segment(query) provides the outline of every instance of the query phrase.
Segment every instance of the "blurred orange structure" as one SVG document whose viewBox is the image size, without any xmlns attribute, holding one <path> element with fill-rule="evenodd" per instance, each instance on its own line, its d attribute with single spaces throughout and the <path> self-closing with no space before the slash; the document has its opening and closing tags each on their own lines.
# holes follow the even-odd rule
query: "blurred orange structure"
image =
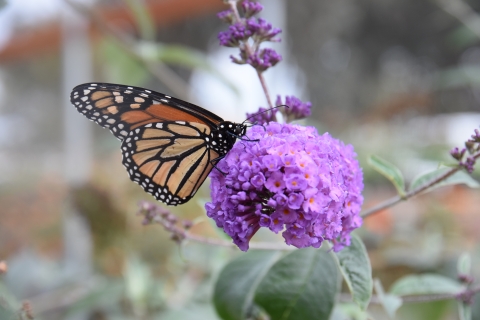
<svg viewBox="0 0 480 320">
<path fill-rule="evenodd" d="M 60 21 L 55 21 L 43 26 L 17 33 L 3 48 L 0 48 L 0 63 L 3 63 L 25 59 L 35 56 L 41 53 L 47 53 L 59 50 L 61 41 L 61 30 Z M 217 12 L 223 8 L 224 4 L 218 0 L 198 0 L 194 1 L 186 0 L 166 0 L 166 1 L 147 2 L 148 10 L 154 22 L 158 26 L 163 26 L 182 21 L 204 14 L 212 12 Z M 99 15 L 104 19 L 107 24 L 120 28 L 127 26 L 134 28 L 135 24 L 131 12 L 127 7 L 118 5 L 105 5 L 95 8 Z M 91 37 L 96 38 L 100 33 L 91 24 L 89 32 Z"/>
</svg>

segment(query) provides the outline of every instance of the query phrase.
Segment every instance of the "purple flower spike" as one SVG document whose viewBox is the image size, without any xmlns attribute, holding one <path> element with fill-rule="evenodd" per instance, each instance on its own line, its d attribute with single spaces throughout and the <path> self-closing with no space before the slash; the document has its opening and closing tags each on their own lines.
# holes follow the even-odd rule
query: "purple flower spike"
<svg viewBox="0 0 480 320">
<path fill-rule="evenodd" d="M 287 244 L 300 248 L 307 247 L 319 248 L 324 240 L 331 241 L 336 252 L 350 243 L 350 233 L 363 224 L 359 214 L 362 203 L 363 175 L 352 146 L 343 144 L 326 133 L 320 136 L 314 128 L 271 122 L 262 126 L 253 126 L 248 133 L 248 138 L 259 142 L 241 141 L 234 145 L 233 149 L 217 164 L 227 175 L 215 170 L 210 173 L 212 202 L 206 204 L 207 215 L 215 220 L 217 225 L 223 229 L 241 250 L 248 251 L 250 238 L 261 228 L 267 228 L 276 233 L 281 232 Z"/>
<path fill-rule="evenodd" d="M 264 19 L 260 18 L 254 18 L 253 16 L 262 10 L 263 6 L 257 2 L 249 1 L 244 1 L 240 3 L 244 13 L 243 17 L 236 17 L 236 9 L 232 9 L 221 12 L 216 16 L 231 25 L 227 31 L 223 31 L 218 34 L 220 45 L 228 47 L 238 47 L 240 52 L 239 56 L 231 56 L 232 62 L 238 64 L 251 64 L 257 71 L 262 72 L 275 65 L 282 60 L 282 57 L 272 49 L 261 49 L 261 43 L 268 41 L 281 41 L 276 37 L 282 30 L 274 27 Z"/>
</svg>

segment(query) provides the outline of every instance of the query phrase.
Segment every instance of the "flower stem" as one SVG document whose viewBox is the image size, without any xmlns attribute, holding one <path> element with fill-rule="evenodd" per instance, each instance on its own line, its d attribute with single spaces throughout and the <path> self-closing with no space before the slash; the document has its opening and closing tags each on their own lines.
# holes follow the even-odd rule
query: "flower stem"
<svg viewBox="0 0 480 320">
<path fill-rule="evenodd" d="M 261 84 L 263 90 L 266 97 L 267 102 L 269 106 L 269 108 L 273 108 L 273 104 L 270 97 L 268 88 L 262 71 L 258 70 L 255 71 L 257 71 L 257 75 Z M 237 0 L 229 0 L 228 3 L 233 13 L 235 18 L 234 18 L 236 22 L 241 22 L 241 19 L 238 11 L 237 4 Z M 253 56 L 253 48 L 247 42 L 243 42 L 243 47 L 248 56 L 251 57 Z"/>
<path fill-rule="evenodd" d="M 207 237 L 195 234 L 179 225 L 185 225 L 179 221 L 173 222 L 170 220 L 157 213 L 160 210 L 155 210 L 155 208 L 160 208 L 155 204 L 148 204 L 152 206 L 152 209 L 147 212 L 140 213 L 141 215 L 148 216 L 148 222 L 143 224 L 156 223 L 162 225 L 166 231 L 170 233 L 172 239 L 178 242 L 189 240 L 194 242 L 223 247 L 237 248 L 238 246 L 231 242 L 222 239 Z M 296 249 L 295 247 L 287 245 L 283 243 L 265 242 L 253 242 L 249 244 L 251 249 L 264 250 L 278 250 L 287 251 Z"/>
<path fill-rule="evenodd" d="M 413 197 L 419 194 L 444 180 L 448 178 L 463 168 L 460 164 L 459 166 L 453 168 L 448 171 L 442 175 L 433 180 L 422 185 L 417 188 L 406 193 L 403 197 L 397 196 L 391 198 L 371 208 L 360 213 L 360 216 L 364 218 L 379 212 L 393 206 L 398 203 Z M 480 156 L 480 151 L 473 156 L 477 160 Z"/>
<path fill-rule="evenodd" d="M 259 79 L 261 84 L 268 103 L 269 107 L 272 108 L 274 107 L 271 100 L 266 82 L 262 72 L 258 70 L 257 71 L 257 75 Z"/>
</svg>

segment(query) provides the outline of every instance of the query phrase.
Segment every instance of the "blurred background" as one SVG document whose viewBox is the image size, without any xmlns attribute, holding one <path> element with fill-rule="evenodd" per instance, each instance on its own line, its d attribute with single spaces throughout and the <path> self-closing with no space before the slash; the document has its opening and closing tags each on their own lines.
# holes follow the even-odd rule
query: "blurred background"
<svg viewBox="0 0 480 320">
<path fill-rule="evenodd" d="M 215 15 L 226 8 L 221 0 L 83 0 L 0 0 L 0 261 L 7 261 L 8 272 L 0 276 L 0 312 L 23 309 L 23 317 L 30 311 L 36 319 L 217 319 L 210 298 L 216 274 L 240 250 L 188 243 L 179 247 L 159 225 L 142 226 L 142 218 L 136 215 L 139 200 L 155 201 L 129 180 L 122 165 L 118 139 L 78 114 L 68 101 L 73 86 L 86 82 L 109 82 L 141 86 L 196 103 L 231 121 L 243 121 L 246 113 L 267 105 L 253 68 L 231 64 L 229 56 L 237 51 L 219 47 L 216 35 L 227 27 Z M 473 0 L 380 0 L 305 0 L 301 1 L 261 0 L 266 9 L 260 15 L 282 29 L 282 42 L 271 45 L 284 56 L 284 61 L 265 74 L 271 95 L 294 95 L 313 104 L 313 116 L 302 122 L 354 145 L 365 173 L 365 209 L 396 194 L 387 180 L 368 168 L 367 155 L 378 154 L 401 168 L 408 182 L 421 173 L 436 169 L 440 163 L 451 163 L 449 149 L 463 144 L 480 124 L 480 2 Z M 409 273 L 434 272 L 454 277 L 456 260 L 463 251 L 472 254 L 477 277 L 480 272 L 480 195 L 478 190 L 456 185 L 436 190 L 368 218 L 359 232 L 368 248 L 374 272 L 386 288 L 398 278 Z M 203 204 L 209 199 L 208 182 L 190 203 L 170 210 L 181 218 L 195 220 L 192 232 L 218 238 L 223 237 L 204 214 Z M 399 310 L 398 319 L 457 319 L 454 302 L 406 305 Z M 252 241 L 277 241 L 267 234 L 259 233 Z M 480 319 L 480 303 L 474 304 L 474 318 Z"/>
</svg>

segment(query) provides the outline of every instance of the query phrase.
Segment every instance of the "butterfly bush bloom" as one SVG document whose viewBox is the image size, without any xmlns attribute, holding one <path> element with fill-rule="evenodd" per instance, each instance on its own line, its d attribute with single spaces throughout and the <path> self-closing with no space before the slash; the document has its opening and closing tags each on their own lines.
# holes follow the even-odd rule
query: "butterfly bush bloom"
<svg viewBox="0 0 480 320">
<path fill-rule="evenodd" d="M 327 134 L 319 135 L 315 128 L 272 122 L 264 126 L 253 126 L 248 133 L 249 139 L 259 140 L 255 142 L 242 141 L 236 144 L 233 148 L 216 166 L 226 174 L 214 169 L 210 175 L 212 202 L 206 204 L 207 215 L 215 220 L 218 227 L 223 228 L 241 250 L 248 251 L 250 238 L 262 227 L 267 228 L 276 233 L 281 232 L 287 244 L 300 248 L 307 247 L 319 248 L 324 240 L 332 241 L 334 250 L 339 250 L 350 243 L 350 232 L 363 224 L 359 214 L 362 203 L 363 175 L 351 145 L 346 145 Z"/>
</svg>

